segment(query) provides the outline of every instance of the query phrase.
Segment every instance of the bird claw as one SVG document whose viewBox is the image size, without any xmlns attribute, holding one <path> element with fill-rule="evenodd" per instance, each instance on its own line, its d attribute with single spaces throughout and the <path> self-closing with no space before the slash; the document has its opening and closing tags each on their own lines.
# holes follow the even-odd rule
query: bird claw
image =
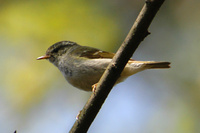
<svg viewBox="0 0 200 133">
<path fill-rule="evenodd" d="M 76 117 L 76 120 L 78 120 L 81 113 L 81 111 L 79 111 Z"/>
<path fill-rule="evenodd" d="M 98 83 L 97 83 L 93 85 L 92 86 L 92 92 L 95 93 Z"/>
</svg>

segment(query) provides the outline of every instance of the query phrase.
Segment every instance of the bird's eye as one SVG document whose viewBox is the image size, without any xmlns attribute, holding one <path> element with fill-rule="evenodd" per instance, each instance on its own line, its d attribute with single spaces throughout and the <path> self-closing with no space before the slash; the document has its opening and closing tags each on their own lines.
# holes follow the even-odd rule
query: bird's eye
<svg viewBox="0 0 200 133">
<path fill-rule="evenodd" d="M 55 57 L 54 56 L 50 56 L 49 60 L 50 62 L 54 62 L 55 61 Z"/>
</svg>

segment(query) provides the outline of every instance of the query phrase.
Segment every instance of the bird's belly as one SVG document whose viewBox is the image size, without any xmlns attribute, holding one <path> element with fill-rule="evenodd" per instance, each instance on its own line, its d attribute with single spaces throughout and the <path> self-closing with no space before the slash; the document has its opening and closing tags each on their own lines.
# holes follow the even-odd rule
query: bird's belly
<svg viewBox="0 0 200 133">
<path fill-rule="evenodd" d="M 63 69 L 65 68 L 60 69 L 64 76 L 67 81 L 73 86 L 86 91 L 91 91 L 92 89 L 92 85 L 97 84 L 100 79 L 108 64 L 110 63 L 111 59 L 92 59 L 94 60 L 85 61 L 82 63 L 79 62 L 78 64 L 74 65 L 73 65 L 74 68 L 70 70 L 68 69 Z M 127 65 L 119 78 L 116 83 L 122 82 L 124 80 L 129 76 L 135 73 L 137 73 L 137 70 L 133 69 L 133 67 L 132 66 L 127 64 Z M 72 66 L 71 67 L 65 67 L 67 68 L 71 68 Z M 72 65 L 71 63 L 70 65 Z M 74 71 L 75 70 L 77 71 Z"/>
<path fill-rule="evenodd" d="M 74 65 L 75 68 L 76 66 L 76 71 L 66 72 L 69 74 L 63 74 L 68 82 L 74 86 L 78 88 L 83 90 L 90 91 L 92 90 L 92 85 L 96 84 L 99 80 L 101 77 L 107 66 L 111 60 L 112 59 L 93 59 L 91 60 L 86 61 L 82 62 L 79 62 L 78 64 Z M 71 69 L 74 70 L 75 70 L 75 69 Z"/>
<path fill-rule="evenodd" d="M 75 87 L 76 87 L 83 90 L 87 91 L 91 91 L 92 89 L 92 85 L 96 84 L 99 80 L 100 79 L 102 74 L 104 73 L 102 72 L 101 74 L 97 73 L 99 74 L 95 73 L 91 73 L 86 75 L 84 73 L 83 76 L 80 72 L 78 78 L 77 76 L 73 77 L 74 76 L 69 77 L 65 77 L 68 82 Z"/>
</svg>

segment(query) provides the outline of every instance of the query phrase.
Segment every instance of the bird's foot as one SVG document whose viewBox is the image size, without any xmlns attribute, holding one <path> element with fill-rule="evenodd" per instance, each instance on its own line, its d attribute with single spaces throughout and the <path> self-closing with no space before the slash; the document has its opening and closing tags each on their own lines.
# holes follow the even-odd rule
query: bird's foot
<svg viewBox="0 0 200 133">
<path fill-rule="evenodd" d="M 92 92 L 95 93 L 98 83 L 97 83 L 93 85 L 92 86 Z"/>
</svg>

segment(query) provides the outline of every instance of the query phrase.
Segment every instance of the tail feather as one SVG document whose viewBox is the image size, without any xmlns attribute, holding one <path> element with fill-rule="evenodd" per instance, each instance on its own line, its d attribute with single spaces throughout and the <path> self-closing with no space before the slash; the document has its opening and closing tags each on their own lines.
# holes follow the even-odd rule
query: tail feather
<svg viewBox="0 0 200 133">
<path fill-rule="evenodd" d="M 150 63 L 150 62 L 146 64 L 146 67 L 150 69 L 154 69 L 165 68 L 170 68 L 170 62 L 154 62 Z"/>
<path fill-rule="evenodd" d="M 172 63 L 168 62 L 164 62 L 152 61 L 129 61 L 130 64 L 136 64 L 134 65 L 138 64 L 140 67 L 140 65 L 144 67 L 142 68 L 149 69 L 153 69 L 166 68 L 170 68 L 170 64 Z"/>
<path fill-rule="evenodd" d="M 170 68 L 170 64 L 172 63 L 168 62 L 164 62 L 150 61 L 141 61 L 129 60 L 128 64 L 126 66 L 121 75 L 121 78 L 118 79 L 118 82 L 120 82 L 127 78 L 129 76 L 144 70 L 147 69 L 161 69 Z"/>
</svg>

